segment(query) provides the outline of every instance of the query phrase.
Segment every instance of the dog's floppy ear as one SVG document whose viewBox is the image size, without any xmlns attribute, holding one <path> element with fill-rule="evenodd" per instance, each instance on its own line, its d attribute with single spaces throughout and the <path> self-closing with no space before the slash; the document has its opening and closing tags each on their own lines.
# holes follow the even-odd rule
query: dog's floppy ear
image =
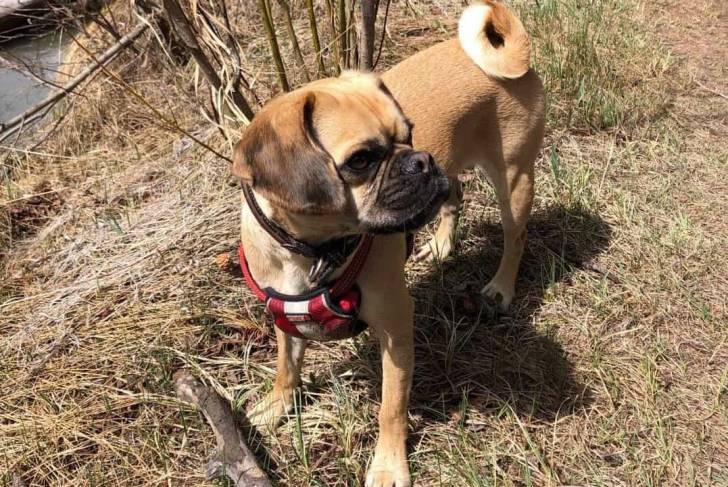
<svg viewBox="0 0 728 487">
<path fill-rule="evenodd" d="M 296 213 L 322 214 L 330 212 L 344 204 L 345 197 L 330 156 L 317 142 L 313 116 L 316 100 L 315 93 L 309 92 L 304 94 L 289 95 L 261 111 L 247 128 L 234 150 L 232 172 L 277 206 Z"/>
</svg>

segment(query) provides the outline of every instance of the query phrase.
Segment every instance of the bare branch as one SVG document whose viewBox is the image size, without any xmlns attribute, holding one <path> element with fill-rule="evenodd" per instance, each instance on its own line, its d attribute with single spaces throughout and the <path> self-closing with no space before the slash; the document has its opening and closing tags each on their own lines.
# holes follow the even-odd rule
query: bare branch
<svg viewBox="0 0 728 487">
<path fill-rule="evenodd" d="M 325 66 L 323 60 L 322 53 L 317 24 L 315 17 L 315 13 L 313 5 L 313 0 L 305 0 L 307 9 L 314 48 L 316 52 L 316 57 L 318 69 L 318 74 L 323 77 L 326 73 Z"/>
<path fill-rule="evenodd" d="M 347 61 L 349 68 L 359 68 L 357 29 L 355 17 L 356 0 L 346 0 L 347 17 L 348 21 L 347 22 L 348 44 Z"/>
<path fill-rule="evenodd" d="M 391 0 L 387 0 L 384 17 L 381 36 L 377 56 L 374 62 L 372 69 L 376 68 L 379 62 L 382 51 L 385 38 L 387 32 L 386 30 L 389 13 L 389 9 Z"/>
<path fill-rule="evenodd" d="M 221 90 L 223 86 L 222 82 L 214 67 L 203 51 L 197 39 L 192 25 L 179 4 L 176 0 L 164 0 L 163 3 L 166 11 L 176 32 L 187 49 L 195 59 L 195 60 L 210 84 L 217 90 Z M 230 93 L 233 103 L 248 120 L 252 120 L 254 114 L 249 104 L 242 94 L 234 87 Z"/>
<path fill-rule="evenodd" d="M 360 67 L 365 70 L 372 70 L 374 65 L 373 60 L 375 36 L 375 26 L 377 13 L 379 5 L 379 0 L 361 0 L 362 30 L 362 41 L 360 63 Z"/>
<path fill-rule="evenodd" d="M 290 7 L 287 0 L 277 0 L 283 11 L 286 23 L 287 32 L 292 44 L 292 47 L 295 59 L 297 63 L 302 70 L 302 73 L 306 82 L 310 82 L 310 77 L 301 51 L 296 33 L 294 28 L 290 11 Z"/>
<path fill-rule="evenodd" d="M 265 0 L 260 0 L 258 1 L 260 12 L 262 16 L 267 38 L 269 43 L 271 54 L 276 65 L 280 86 L 283 91 L 290 91 L 290 86 L 289 86 L 277 39 L 272 17 L 268 2 Z"/>
<path fill-rule="evenodd" d="M 336 55 L 334 59 L 335 64 L 334 68 L 337 75 L 341 72 L 342 67 L 340 63 L 340 44 L 339 33 L 337 32 L 336 21 L 336 17 L 333 2 L 336 0 L 324 0 L 331 34 L 331 44 L 333 44 Z"/>
<path fill-rule="evenodd" d="M 339 63 L 342 69 L 349 69 L 348 56 L 348 39 L 347 22 L 345 0 L 337 0 L 338 20 L 338 33 L 339 43 L 336 45 L 339 47 L 338 51 Z"/>
</svg>

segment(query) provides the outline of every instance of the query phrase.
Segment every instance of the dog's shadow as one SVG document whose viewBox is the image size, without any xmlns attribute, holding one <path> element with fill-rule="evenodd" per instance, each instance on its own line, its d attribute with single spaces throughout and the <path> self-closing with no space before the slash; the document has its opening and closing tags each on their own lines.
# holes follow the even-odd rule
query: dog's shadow
<svg viewBox="0 0 728 487">
<path fill-rule="evenodd" d="M 556 331 L 534 324 L 553 287 L 568 281 L 576 269 L 594 269 L 593 260 L 608 244 L 611 232 L 609 226 L 598 216 L 585 210 L 553 206 L 533 213 L 528 225 L 528 239 L 516 287 L 516 296 L 508 312 L 502 314 L 482 299 L 479 290 L 495 274 L 502 251 L 502 232 L 499 221 L 481 224 L 464 232 L 466 237 L 453 254 L 443 264 L 417 265 L 408 271 L 411 280 L 410 289 L 415 301 L 415 324 L 416 360 L 410 404 L 411 413 L 422 417 L 423 421 L 448 421 L 462 417 L 462 411 L 473 407 L 482 412 L 500 412 L 506 404 L 515 412 L 546 420 L 569 414 L 590 402 L 590 391 L 576 380 L 566 353 L 560 344 L 551 337 Z M 369 362 L 367 370 L 381 374 L 377 345 L 371 340 L 359 342 L 357 355 Z M 371 383 L 373 397 L 380 398 L 381 377 L 376 377 Z M 339 367 L 352 367 L 350 362 Z"/>
</svg>

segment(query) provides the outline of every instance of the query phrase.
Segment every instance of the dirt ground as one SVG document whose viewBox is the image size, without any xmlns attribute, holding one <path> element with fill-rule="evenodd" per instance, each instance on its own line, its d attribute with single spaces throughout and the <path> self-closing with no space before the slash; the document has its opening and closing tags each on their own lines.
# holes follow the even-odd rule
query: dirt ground
<svg viewBox="0 0 728 487">
<path fill-rule="evenodd" d="M 447 262 L 409 265 L 407 271 L 416 306 L 416 364 L 410 412 L 410 461 L 415 486 L 483 486 L 490 485 L 728 486 L 728 167 L 728 4 L 719 0 L 590 2 L 545 0 L 514 3 L 533 39 L 535 64 L 550 94 L 548 134 L 537 165 L 537 194 L 514 304 L 502 314 L 480 300 L 477 291 L 497 269 L 502 235 L 492 190 L 478 173 L 464 174 L 466 199 L 458 249 Z M 7 149 L 1 161 L 16 171 L 0 200 L 0 480 L 5 485 L 226 485 L 204 479 L 202 468 L 215 440 L 201 415 L 176 399 L 170 381 L 173 371 L 186 367 L 221 391 L 241 414 L 272 387 L 276 346 L 261 308 L 244 289 L 240 276 L 218 267 L 216 258 L 236 247 L 238 191 L 229 181 L 226 165 L 177 135 L 160 130 L 144 109 L 101 76 L 56 135 L 31 152 Z M 365 335 L 342 343 L 313 345 L 307 356 L 298 408 L 276 433 L 248 438 L 277 486 L 360 486 L 375 442 L 380 379 L 377 345 Z M 420 1 L 394 5 L 382 66 L 452 35 L 462 5 L 457 2 Z M 115 67 L 140 73 L 133 86 L 147 97 L 166 89 L 159 99 L 175 109 L 194 91 L 169 80 L 195 77 L 193 72 L 167 74 L 149 61 Z M 175 110 L 177 122 L 224 151 L 227 143 L 209 129 L 198 109 Z M 263 46 L 253 30 L 243 33 L 252 55 Z M 259 68 L 262 81 L 274 75 Z"/>
</svg>

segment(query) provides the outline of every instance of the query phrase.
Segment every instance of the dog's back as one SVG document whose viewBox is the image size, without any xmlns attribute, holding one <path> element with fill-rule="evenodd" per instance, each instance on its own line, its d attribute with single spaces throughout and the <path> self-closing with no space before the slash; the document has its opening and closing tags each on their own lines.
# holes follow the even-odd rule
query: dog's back
<svg viewBox="0 0 728 487">
<path fill-rule="evenodd" d="M 543 129 L 545 100 L 542 84 L 534 71 L 529 68 L 530 49 L 527 36 L 519 20 L 500 4 L 472 5 L 462 15 L 459 27 L 459 38 L 437 44 L 401 62 L 383 74 L 383 80 L 414 125 L 414 146 L 431 152 L 451 176 L 472 165 L 504 162 L 515 159 L 533 159 L 540 147 Z"/>
</svg>

